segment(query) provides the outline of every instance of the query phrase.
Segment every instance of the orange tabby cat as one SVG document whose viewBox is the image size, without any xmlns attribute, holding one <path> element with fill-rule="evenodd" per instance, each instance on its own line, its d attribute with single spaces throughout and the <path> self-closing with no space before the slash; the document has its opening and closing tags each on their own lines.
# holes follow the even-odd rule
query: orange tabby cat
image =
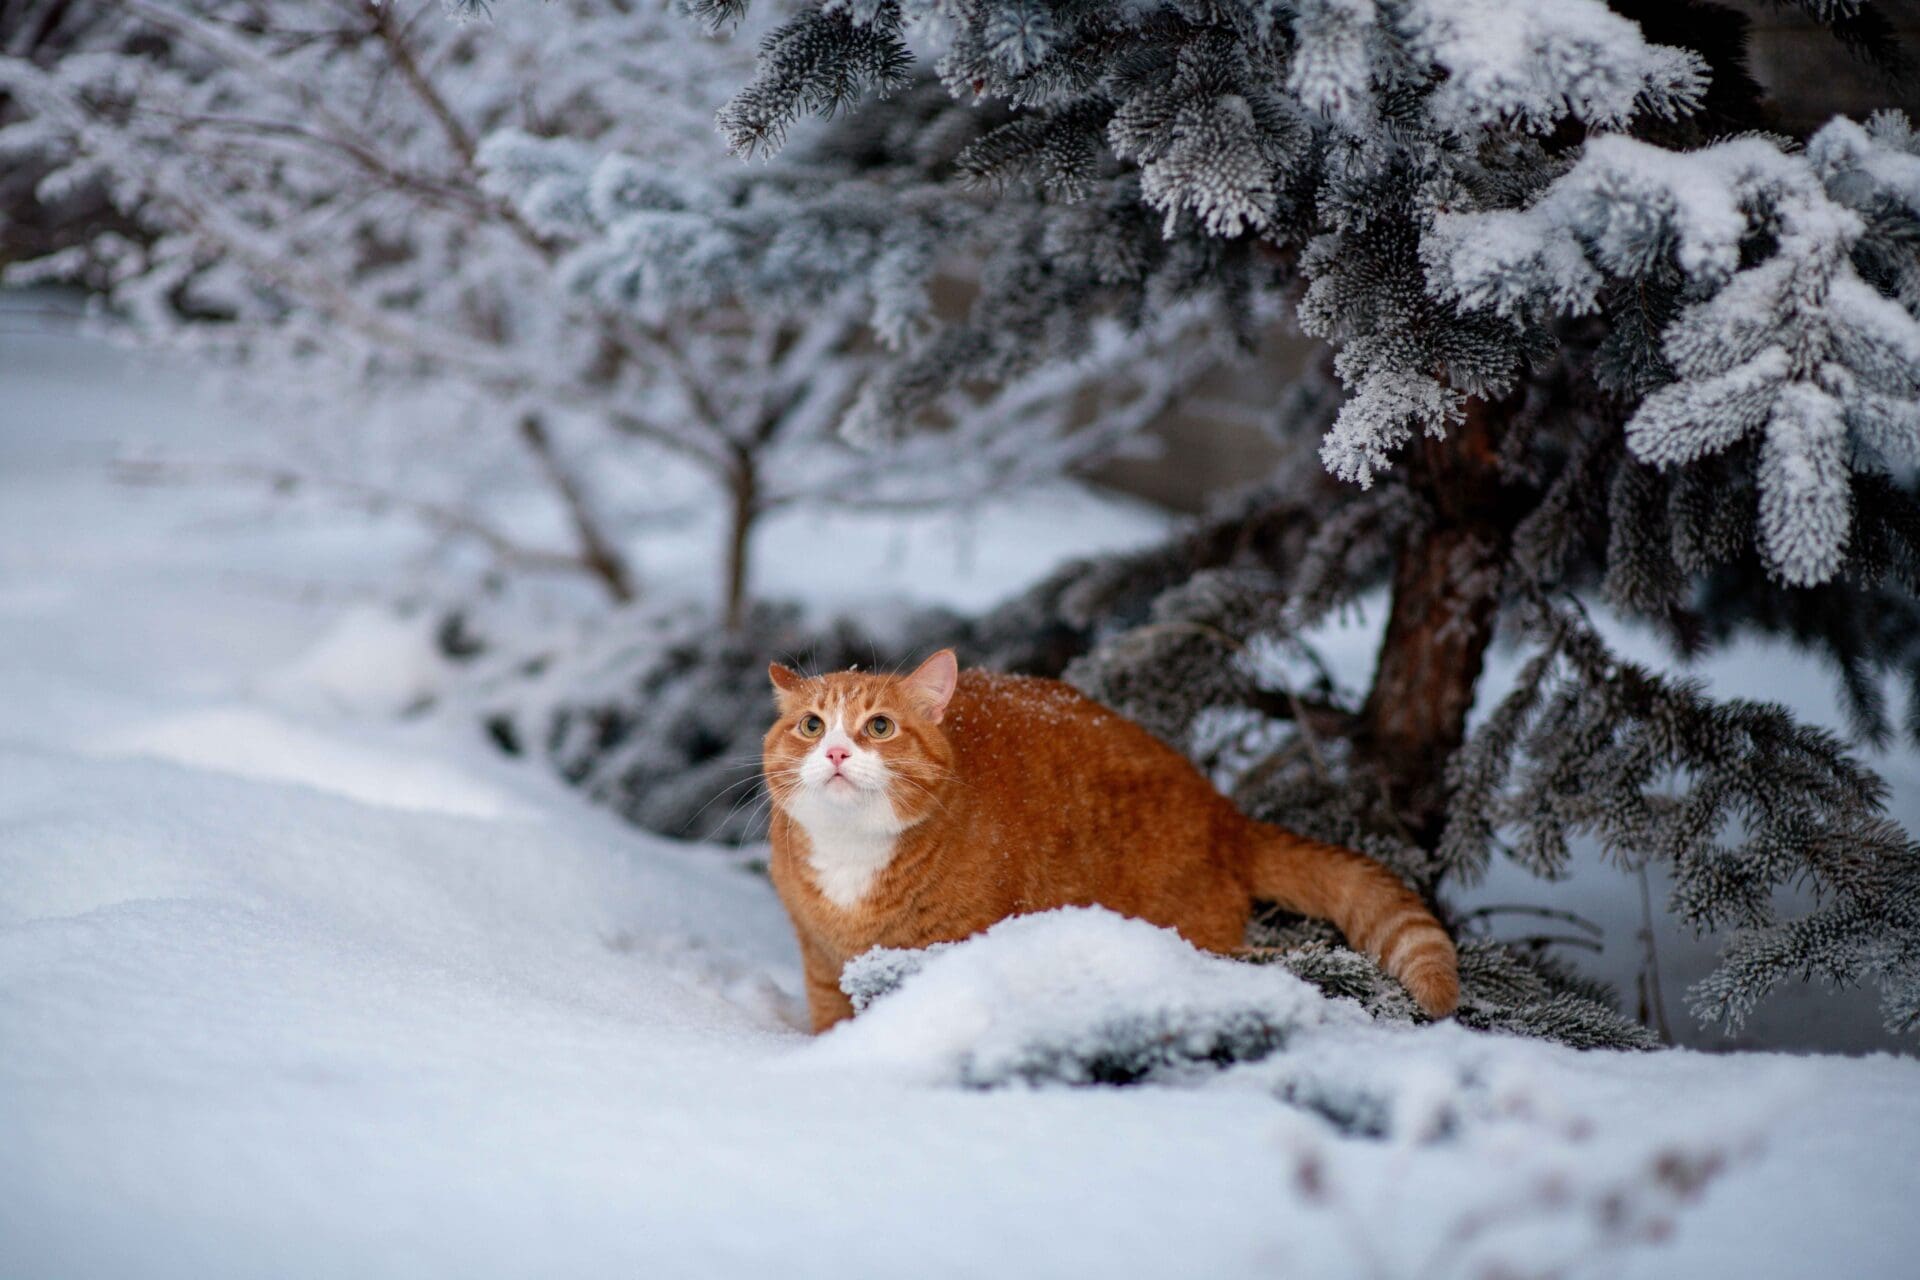
<svg viewBox="0 0 1920 1280">
<path fill-rule="evenodd" d="M 810 679 L 771 665 L 780 717 L 765 738 L 764 770 L 773 799 L 771 875 L 798 933 L 814 1030 L 823 1030 L 853 1013 L 838 983 L 844 962 L 874 946 L 913 948 L 970 937 L 1009 915 L 1093 903 L 1176 930 L 1194 945 L 1221 953 L 1239 949 L 1255 897 L 1332 922 L 1403 984 L 1426 1012 L 1438 1018 L 1454 1010 L 1458 994 L 1456 955 L 1449 937 L 1418 896 L 1376 860 L 1247 819 L 1181 755 L 1143 729 L 1056 681 L 959 670 L 953 652 L 943 649 L 906 677 L 839 672 Z"/>
</svg>

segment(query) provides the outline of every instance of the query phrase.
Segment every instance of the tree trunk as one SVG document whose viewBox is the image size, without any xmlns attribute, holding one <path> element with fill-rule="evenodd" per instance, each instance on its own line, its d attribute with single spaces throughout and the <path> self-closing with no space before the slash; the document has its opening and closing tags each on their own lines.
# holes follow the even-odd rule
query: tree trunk
<svg viewBox="0 0 1920 1280">
<path fill-rule="evenodd" d="M 1468 401 L 1466 420 L 1444 440 L 1421 439 L 1409 460 L 1409 481 L 1431 510 L 1430 519 L 1411 530 L 1396 559 L 1389 616 L 1363 718 L 1361 743 L 1403 825 L 1418 844 L 1432 850 L 1441 836 L 1448 794 L 1443 771 L 1462 741 L 1486 651 L 1496 628 L 1501 578 L 1519 508 L 1514 491 L 1503 483 L 1497 456 L 1499 428 L 1514 405 Z"/>
<path fill-rule="evenodd" d="M 751 532 L 760 512 L 758 483 L 752 455 L 744 450 L 736 450 L 734 468 L 729 476 L 730 506 L 723 603 L 725 625 L 728 631 L 737 631 L 744 620 L 747 597 Z"/>
<path fill-rule="evenodd" d="M 542 420 L 535 414 L 525 414 L 520 421 L 521 438 L 536 457 L 562 505 L 575 534 L 578 559 L 583 570 L 600 582 L 615 603 L 628 604 L 637 598 L 638 591 L 630 564 L 604 531 L 588 495 L 557 454 Z"/>
</svg>

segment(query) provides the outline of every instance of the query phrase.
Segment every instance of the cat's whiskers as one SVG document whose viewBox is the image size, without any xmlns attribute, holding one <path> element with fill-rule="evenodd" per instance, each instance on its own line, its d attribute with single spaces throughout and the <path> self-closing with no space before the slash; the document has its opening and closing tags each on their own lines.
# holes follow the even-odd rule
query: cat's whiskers
<svg viewBox="0 0 1920 1280">
<path fill-rule="evenodd" d="M 781 785 L 789 789 L 801 784 L 799 765 L 792 765 L 765 771 L 762 780 L 765 784 L 765 795 L 777 799 Z"/>
<path fill-rule="evenodd" d="M 749 829 L 758 822 L 760 818 L 770 813 L 774 802 L 770 795 L 761 795 L 754 800 L 746 818 L 746 823 Z"/>
<path fill-rule="evenodd" d="M 700 807 L 689 821 L 689 826 L 714 805 L 742 788 L 749 788 L 764 783 L 763 790 L 749 792 L 734 799 L 726 812 L 716 823 L 716 827 L 724 827 L 745 812 L 743 824 L 746 830 L 752 830 L 777 801 L 774 791 L 774 780 L 790 782 L 798 779 L 799 765 L 776 765 L 769 767 L 763 753 L 726 762 L 721 767 L 729 771 L 754 770 L 751 775 L 731 782 Z"/>
<path fill-rule="evenodd" d="M 780 766 L 767 771 L 766 786 L 762 791 L 738 803 L 749 807 L 748 822 L 750 826 L 782 801 L 774 784 L 776 779 L 784 783 L 797 784 L 799 770 L 797 766 Z"/>
<path fill-rule="evenodd" d="M 688 820 L 687 824 L 690 828 L 708 809 L 742 787 L 753 787 L 763 780 L 756 774 L 730 782 L 702 805 Z M 726 820 L 732 817 L 743 800 L 737 800 L 734 807 L 724 814 L 721 821 L 723 825 Z"/>
<path fill-rule="evenodd" d="M 735 772 L 743 770 L 758 770 L 764 767 L 764 753 L 756 753 L 749 755 L 745 755 L 720 762 L 717 767 L 729 772 Z"/>
</svg>

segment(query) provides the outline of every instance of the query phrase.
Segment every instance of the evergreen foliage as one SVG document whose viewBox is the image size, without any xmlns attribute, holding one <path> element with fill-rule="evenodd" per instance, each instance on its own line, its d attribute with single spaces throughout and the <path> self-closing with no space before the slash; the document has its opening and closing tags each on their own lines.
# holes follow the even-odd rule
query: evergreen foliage
<svg viewBox="0 0 1920 1280">
<path fill-rule="evenodd" d="M 1185 0 L 1117 5 L 1061 0 L 826 0 L 780 26 L 720 124 L 735 150 L 762 156 L 816 108 L 837 117 L 802 143 L 806 157 L 857 153 L 906 218 L 958 211 L 995 231 L 977 250 L 978 289 L 964 317 L 891 329 L 896 352 L 842 423 L 867 439 L 907 430 L 948 389 L 1077 358 L 1102 318 L 1141 327 L 1204 304 L 1249 348 L 1278 313 L 1329 343 L 1342 395 L 1297 397 L 1275 416 L 1283 440 L 1318 437 L 1325 477 L 1298 467 L 1219 516 L 1221 555 L 1205 531 L 1156 552 L 1071 569 L 1031 600 L 1070 679 L 1187 750 L 1256 815 L 1372 851 L 1442 898 L 1504 855 L 1551 881 L 1585 839 L 1630 873 L 1664 865 L 1674 877 L 1669 910 L 1698 929 L 1728 931 L 1721 969 L 1693 994 L 1701 1014 L 1736 1024 L 1770 987 L 1792 977 L 1879 984 L 1891 1026 L 1912 1029 L 1920 994 L 1915 846 L 1884 815 L 1884 788 L 1839 742 L 1772 707 L 1710 698 L 1695 684 L 1620 661 L 1582 611 L 1582 597 L 1652 624 L 1685 655 L 1743 631 L 1771 630 L 1833 657 L 1857 728 L 1883 742 L 1892 729 L 1881 686 L 1894 673 L 1916 688 L 1913 464 L 1920 439 L 1920 150 L 1905 119 L 1833 120 L 1803 142 L 1777 135 L 1744 61 L 1744 20 L 1713 4 L 1578 0 L 1527 9 L 1472 0 Z M 1468 946 L 1483 1021 L 1584 1043 L 1644 1042 L 1541 958 Z M 1372 688 L 1338 689 L 1299 638 L 1327 610 L 1384 585 L 1388 628 Z M 1873 5 L 1801 6 L 1880 71 L 1901 59 Z M 1530 652 L 1519 679 L 1477 725 L 1467 723 L 1483 658 L 1497 632 Z M 930 108 L 901 67 L 902 51 L 921 51 L 964 117 Z M 1300 935 L 1288 935 L 1292 963 L 1342 979 Z M 1780 914 L 1788 885 L 1812 900 L 1803 914 Z M 952 163 L 919 163 L 935 137 Z"/>
</svg>

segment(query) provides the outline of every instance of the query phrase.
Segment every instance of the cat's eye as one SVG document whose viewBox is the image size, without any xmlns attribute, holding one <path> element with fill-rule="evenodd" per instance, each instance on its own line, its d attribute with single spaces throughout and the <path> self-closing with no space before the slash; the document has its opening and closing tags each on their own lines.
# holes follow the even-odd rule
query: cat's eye
<svg viewBox="0 0 1920 1280">
<path fill-rule="evenodd" d="M 808 714 L 799 721 L 797 728 L 802 736 L 808 738 L 815 738 L 820 736 L 824 730 L 825 726 L 822 718 L 814 714 Z"/>
<path fill-rule="evenodd" d="M 866 731 L 869 736 L 875 739 L 884 739 L 892 736 L 896 730 L 896 725 L 891 719 L 885 716 L 875 716 L 867 724 Z"/>
</svg>

